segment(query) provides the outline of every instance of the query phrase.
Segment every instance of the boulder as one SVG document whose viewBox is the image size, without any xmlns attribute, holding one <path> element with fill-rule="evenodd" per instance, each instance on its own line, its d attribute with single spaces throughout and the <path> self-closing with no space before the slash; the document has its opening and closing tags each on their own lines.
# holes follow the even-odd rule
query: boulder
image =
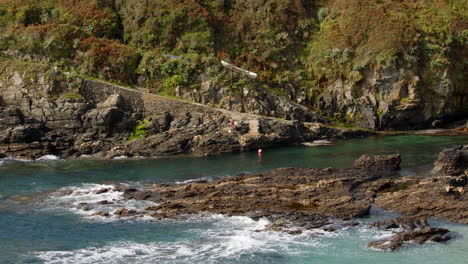
<svg viewBox="0 0 468 264">
<path fill-rule="evenodd" d="M 367 156 L 367 155 L 362 156 L 354 163 L 353 168 L 357 168 L 370 170 L 377 171 L 395 171 L 400 169 L 401 157 L 399 153 L 394 155 Z"/>
<path fill-rule="evenodd" d="M 92 214 L 90 215 L 92 216 L 99 216 L 107 218 L 110 217 L 110 214 L 107 212 L 100 211 Z"/>
<path fill-rule="evenodd" d="M 96 194 L 101 194 L 109 192 L 111 190 L 108 188 L 103 188 L 98 190 L 97 189 Z"/>
<path fill-rule="evenodd" d="M 468 144 L 463 146 L 458 146 L 450 148 L 445 149 L 441 152 L 438 157 L 434 164 L 433 174 L 437 175 L 458 176 L 464 173 L 464 171 L 468 169 Z"/>
<path fill-rule="evenodd" d="M 124 208 L 120 208 L 115 211 L 114 214 L 115 215 L 122 217 L 126 217 L 135 216 L 139 214 L 139 212 L 135 210 L 129 210 Z"/>
</svg>

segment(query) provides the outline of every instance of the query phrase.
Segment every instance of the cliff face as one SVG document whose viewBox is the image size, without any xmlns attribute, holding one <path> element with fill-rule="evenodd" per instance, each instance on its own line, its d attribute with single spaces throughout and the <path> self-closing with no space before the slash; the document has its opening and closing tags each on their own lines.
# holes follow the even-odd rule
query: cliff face
<svg viewBox="0 0 468 264">
<path fill-rule="evenodd" d="M 438 127 L 453 119 L 467 114 L 468 94 L 466 87 L 456 86 L 453 80 L 453 73 L 449 69 L 435 73 L 432 77 L 426 72 L 419 73 L 416 69 L 408 69 L 391 66 L 375 70 L 368 70 L 350 79 L 339 79 L 326 86 L 322 93 L 317 100 L 317 107 L 329 116 L 344 120 L 357 126 L 373 129 L 409 129 L 429 127 Z"/>
<path fill-rule="evenodd" d="M 184 86 L 178 86 L 175 90 L 175 96 L 195 102 L 215 106 L 232 111 L 243 112 L 264 116 L 268 116 L 290 120 L 296 120 L 306 122 L 325 122 L 324 118 L 315 112 L 312 111 L 305 106 L 288 99 L 282 96 L 273 93 L 267 89 L 261 87 L 255 82 L 245 84 L 238 91 L 234 92 L 229 85 L 221 85 L 217 83 L 216 78 L 211 78 L 202 73 L 196 82 L 200 85 L 196 89 Z"/>
<path fill-rule="evenodd" d="M 48 154 L 71 155 L 78 150 L 72 148 L 86 133 L 95 133 L 97 138 L 116 137 L 125 138 L 125 133 L 121 134 L 120 128 L 114 122 L 130 117 L 118 108 L 118 100 L 110 101 L 106 104 L 98 106 L 86 100 L 80 93 L 81 80 L 65 75 L 46 65 L 1 59 L 0 98 L 0 144 L 0 151 L 7 155 L 11 154 L 15 156 L 37 157 Z M 122 129 L 125 130 L 131 129 L 132 123 Z"/>
<path fill-rule="evenodd" d="M 96 155 L 107 158 L 119 156 L 152 156 L 182 153 L 193 153 L 197 155 L 207 155 L 251 150 L 256 148 L 287 144 L 324 137 L 352 135 L 339 132 L 314 123 L 303 124 L 296 121 L 290 121 L 234 112 L 163 97 L 106 83 L 83 79 L 71 76 L 47 65 L 0 58 L 0 157 L 9 156 L 35 158 L 49 154 L 64 156 Z M 235 121 L 234 130 L 230 123 L 230 118 Z"/>
</svg>

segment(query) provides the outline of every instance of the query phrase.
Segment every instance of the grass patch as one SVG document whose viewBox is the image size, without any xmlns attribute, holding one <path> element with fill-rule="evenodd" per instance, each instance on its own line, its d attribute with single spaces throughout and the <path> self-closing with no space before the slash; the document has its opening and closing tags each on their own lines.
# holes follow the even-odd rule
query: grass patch
<svg viewBox="0 0 468 264">
<path fill-rule="evenodd" d="M 137 124 L 133 130 L 133 131 L 130 137 L 129 136 L 129 141 L 137 139 L 142 139 L 147 137 L 147 129 L 152 123 L 148 121 L 144 120 L 139 120 L 137 123 Z"/>
</svg>

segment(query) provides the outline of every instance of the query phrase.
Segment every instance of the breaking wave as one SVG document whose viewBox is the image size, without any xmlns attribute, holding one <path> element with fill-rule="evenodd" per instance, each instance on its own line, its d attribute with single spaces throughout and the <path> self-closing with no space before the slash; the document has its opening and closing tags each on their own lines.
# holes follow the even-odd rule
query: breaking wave
<svg viewBox="0 0 468 264">
<path fill-rule="evenodd" d="M 64 209 L 76 214 L 81 215 L 87 218 L 91 219 L 107 221 L 114 221 L 119 219 L 112 213 L 119 208 L 125 208 L 129 210 L 141 210 L 148 206 L 155 205 L 153 202 L 140 200 L 128 200 L 123 197 L 123 192 L 115 190 L 116 185 L 96 184 L 81 184 L 83 185 L 63 188 L 52 194 L 52 196 L 45 202 L 47 209 L 63 210 Z M 94 214 L 100 212 L 109 213 L 108 217 L 99 216 Z"/>
<path fill-rule="evenodd" d="M 306 233 L 299 235 L 290 235 L 285 233 L 269 231 L 257 232 L 270 223 L 263 219 L 255 221 L 247 217 L 233 217 L 213 216 L 194 219 L 190 221 L 198 221 L 213 222 L 209 229 L 199 229 L 191 230 L 192 237 L 175 242 L 161 242 L 141 243 L 130 241 L 123 241 L 111 243 L 100 247 L 91 247 L 69 251 L 57 251 L 35 252 L 34 256 L 47 263 L 170 263 L 228 263 L 232 261 L 246 263 L 254 263 L 258 260 L 273 259 L 281 258 L 285 255 L 297 255 L 312 247 L 322 247 L 325 243 L 311 233 Z"/>
</svg>

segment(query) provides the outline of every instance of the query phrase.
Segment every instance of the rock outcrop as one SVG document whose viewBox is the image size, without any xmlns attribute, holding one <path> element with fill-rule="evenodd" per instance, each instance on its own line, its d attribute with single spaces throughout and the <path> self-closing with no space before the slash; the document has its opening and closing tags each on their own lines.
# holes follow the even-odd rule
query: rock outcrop
<svg viewBox="0 0 468 264">
<path fill-rule="evenodd" d="M 425 218 L 406 217 L 402 217 L 394 219 L 373 223 L 372 226 L 387 230 L 399 229 L 401 230 L 391 237 L 387 239 L 372 242 L 368 243 L 368 247 L 387 251 L 391 251 L 402 247 L 404 244 L 412 242 L 418 244 L 422 244 L 428 241 L 439 242 L 443 242 L 451 239 L 451 236 L 446 234 L 450 231 L 444 228 L 434 228 L 430 226 Z"/>
<path fill-rule="evenodd" d="M 363 127 L 373 129 L 409 129 L 435 127 L 443 126 L 451 118 L 464 112 L 466 118 L 466 105 L 468 105 L 468 93 L 463 85 L 455 85 L 453 79 L 453 73 L 449 70 L 437 74 L 421 72 L 417 69 L 407 69 L 395 66 L 389 66 L 374 69 L 370 69 L 361 72 L 357 71 L 351 73 L 352 78 L 331 81 L 323 87 L 323 91 L 317 98 L 316 108 L 321 109 L 326 115 L 344 120 L 353 124 L 358 127 Z"/>
<path fill-rule="evenodd" d="M 258 115 L 282 118 L 289 120 L 295 120 L 307 122 L 324 122 L 327 120 L 316 113 L 311 111 L 305 106 L 295 102 L 289 99 L 275 94 L 270 91 L 258 86 L 252 85 L 247 85 L 241 88 L 241 92 L 233 92 L 231 89 L 218 85 L 215 80 L 209 78 L 206 74 L 203 74 L 197 79 L 200 84 L 198 88 L 178 86 L 175 92 L 176 96 L 207 105 L 215 105 L 221 108 L 233 111 L 250 113 Z M 304 98 L 298 102 L 305 102 L 305 94 Z"/>
<path fill-rule="evenodd" d="M 468 170 L 468 145 L 464 145 L 466 146 L 461 146 L 445 149 L 440 153 L 438 158 L 434 164 L 433 174 L 437 175 L 456 176 L 463 175 L 464 171 Z"/>
<path fill-rule="evenodd" d="M 376 204 L 384 209 L 396 211 L 405 215 L 421 217 L 431 217 L 450 220 L 449 221 L 465 224 L 468 224 L 468 171 L 465 156 L 467 145 L 443 150 L 440 154 L 438 159 L 434 164 L 434 169 L 435 175 L 415 181 L 409 182 L 404 179 L 395 180 L 387 185 L 389 191 L 385 191 L 376 198 Z M 392 188 L 392 186 L 401 186 L 401 188 Z"/>
<path fill-rule="evenodd" d="M 306 229 L 323 227 L 330 231 L 336 227 L 330 226 L 330 219 L 338 219 L 344 221 L 342 225 L 348 225 L 353 218 L 360 217 L 367 214 L 373 202 L 377 189 L 373 186 L 373 182 L 386 176 L 393 175 L 401 162 L 399 156 L 392 155 L 375 157 L 372 162 L 376 169 L 367 167 L 357 166 L 347 169 L 305 169 L 291 168 L 275 169 L 270 171 L 249 175 L 240 175 L 228 177 L 217 181 L 202 181 L 181 185 L 169 185 L 161 184 L 140 190 L 129 186 L 118 186 L 113 191 L 121 191 L 124 198 L 156 202 L 154 206 L 150 206 L 141 211 L 130 211 L 124 208 L 116 211 L 115 215 L 140 217 L 144 215 L 151 216 L 157 219 L 185 217 L 184 215 L 211 213 L 229 215 L 242 215 L 257 219 L 263 217 L 269 219 L 272 223 L 267 229 L 279 231 L 291 231 L 290 227 Z M 362 159 L 356 164 L 362 164 Z"/>
</svg>

